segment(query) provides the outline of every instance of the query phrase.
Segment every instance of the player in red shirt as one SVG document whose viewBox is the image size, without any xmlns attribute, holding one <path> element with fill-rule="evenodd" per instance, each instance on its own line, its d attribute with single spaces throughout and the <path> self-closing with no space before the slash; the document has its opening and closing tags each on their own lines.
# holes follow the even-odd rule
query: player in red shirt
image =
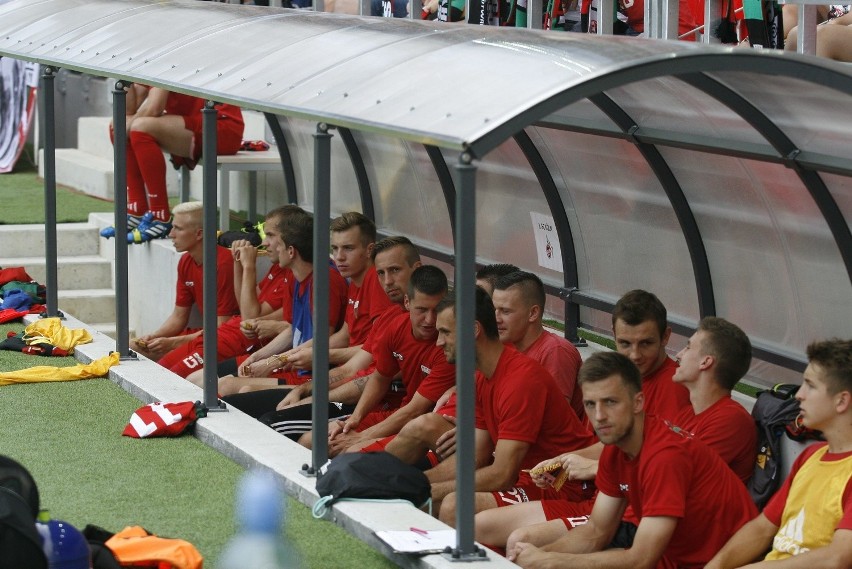
<svg viewBox="0 0 852 569">
<path fill-rule="evenodd" d="M 562 337 L 545 330 L 542 322 L 546 298 L 543 282 L 532 272 L 518 271 L 497 279 L 492 295 L 501 342 L 512 345 L 517 349 L 542 365 L 552 376 L 579 419 L 585 422 L 585 416 L 580 389 L 576 379 L 582 360 L 579 352 L 575 346 Z"/>
<path fill-rule="evenodd" d="M 192 169 L 200 157 L 202 149 L 202 110 L 206 104 L 203 99 L 158 88 L 135 84 L 128 89 L 126 104 L 127 142 L 127 243 L 139 243 L 168 236 L 172 223 L 166 185 L 166 165 L 163 152 L 168 152 L 177 166 L 185 164 Z M 217 104 L 216 109 L 217 154 L 236 154 L 240 147 L 244 128 L 243 118 L 239 107 L 227 104 Z M 115 227 L 108 227 L 101 231 L 101 236 L 109 238 L 117 236 Z M 110 138 L 113 139 L 113 130 L 110 124 Z"/>
<path fill-rule="evenodd" d="M 455 368 L 447 362 L 441 349 L 434 344 L 437 333 L 435 326 L 436 307 L 448 292 L 446 275 L 436 266 L 421 266 L 412 273 L 405 303 L 408 313 L 398 315 L 388 322 L 385 329 L 373 343 L 372 352 L 376 362 L 375 370 L 369 376 L 356 378 L 352 382 L 357 392 L 357 404 L 350 417 L 333 421 L 329 427 L 329 455 L 333 457 L 345 450 L 357 451 L 379 439 L 395 434 L 411 419 L 431 410 L 440 396 L 455 383 Z M 400 376 L 405 394 L 397 409 L 386 409 L 380 406 L 396 376 Z M 310 445 L 310 435 L 301 438 L 300 443 Z"/>
<path fill-rule="evenodd" d="M 286 363 L 286 358 L 279 355 L 285 348 L 302 345 L 313 338 L 315 328 L 312 319 L 313 286 L 312 281 L 314 268 L 313 257 L 313 217 L 306 213 L 302 215 L 289 217 L 279 230 L 280 245 L 275 246 L 280 267 L 291 270 L 295 281 L 292 293 L 284 299 L 282 317 L 289 325 L 266 345 L 250 355 L 239 368 L 239 377 L 226 377 L 219 381 L 220 394 L 229 395 L 237 392 L 270 388 L 282 384 L 297 384 L 309 380 L 309 375 L 294 370 L 272 375 Z M 342 276 L 323 259 L 318 270 L 329 271 L 329 318 L 327 328 L 323 327 L 322 332 L 332 334 L 342 325 L 346 299 L 346 284 Z"/>
<path fill-rule="evenodd" d="M 682 410 L 672 423 L 691 434 L 716 451 L 744 483 L 752 476 L 756 459 L 757 433 L 753 418 L 745 408 L 730 397 L 735 384 L 748 372 L 751 361 L 751 344 L 745 333 L 737 326 L 723 319 L 715 317 L 706 317 L 699 322 L 698 329 L 688 341 L 686 346 L 677 356 L 678 367 L 673 377 L 674 382 L 683 385 L 689 390 L 691 406 Z"/>
<path fill-rule="evenodd" d="M 683 431 L 656 417 L 645 414 L 641 377 L 638 369 L 623 355 L 613 352 L 599 352 L 590 357 L 581 369 L 579 378 L 587 411 L 601 442 L 605 445 L 597 478 L 598 493 L 588 522 L 574 529 L 564 537 L 539 549 L 529 543 L 519 542 L 509 551 L 509 558 L 523 567 L 544 566 L 634 568 L 669 567 L 702 568 L 717 549 L 757 512 L 746 488 L 715 452 Z M 639 521 L 631 547 L 607 549 L 619 531 L 625 509 L 629 504 Z"/>
<path fill-rule="evenodd" d="M 595 445 L 595 438 L 580 422 L 548 372 L 535 361 L 500 341 L 494 306 L 486 292 L 477 286 L 475 339 L 476 357 L 476 444 L 475 507 L 477 511 L 525 500 L 543 498 L 546 494 L 535 486 L 523 469 L 528 469 L 557 452 L 568 450 L 581 452 L 588 447 Z M 455 516 L 455 454 L 426 473 L 432 485 L 432 500 L 440 503 L 439 518 L 446 523 L 453 523 Z M 448 362 L 455 363 L 455 301 L 448 297 L 438 308 L 438 345 L 442 347 Z M 593 489 L 583 482 L 568 482 L 561 492 L 578 500 L 592 496 Z"/>
<path fill-rule="evenodd" d="M 647 413 L 672 419 L 684 409 L 690 409 L 689 391 L 673 382 L 672 377 L 677 368 L 675 362 L 666 355 L 666 348 L 671 332 L 667 322 L 667 309 L 655 295 L 641 290 L 634 290 L 623 295 L 616 304 L 612 318 L 616 350 L 630 359 L 640 370 Z M 564 500 L 545 500 L 521 504 L 510 509 L 484 512 L 476 517 L 477 540 L 498 547 L 518 541 L 545 543 L 556 540 L 578 525 L 584 523 L 591 509 L 591 502 L 581 504 Z M 570 474 L 571 479 L 593 481 L 596 475 L 598 466 L 597 460 L 573 453 L 560 451 L 561 455 L 556 458 Z"/>
<path fill-rule="evenodd" d="M 368 376 L 373 370 L 372 342 L 386 328 L 386 323 L 395 316 L 404 312 L 403 303 L 412 272 L 421 265 L 419 252 L 407 237 L 400 236 L 384 238 L 375 244 L 372 254 L 376 273 L 389 299 L 394 305 L 375 320 L 367 340 L 346 362 L 329 371 L 329 419 L 350 415 L 354 409 L 354 404 L 343 404 L 338 402 L 337 397 L 348 399 L 347 392 L 355 387 L 347 383 L 356 376 Z M 295 440 L 311 429 L 312 414 L 310 405 L 313 382 L 308 382 L 294 387 L 284 394 L 279 389 L 229 396 L 226 402 L 257 418 L 277 431 Z M 398 407 L 401 397 L 394 395 L 394 404 L 389 401 L 388 406 Z M 354 401 L 360 392 L 355 389 Z"/>
<path fill-rule="evenodd" d="M 203 251 L 202 204 L 198 202 L 186 202 L 175 207 L 174 212 L 174 223 L 169 235 L 177 252 L 184 253 L 178 262 L 175 306 L 172 313 L 158 329 L 151 333 L 130 341 L 130 348 L 150 359 L 158 360 L 171 351 L 201 335 L 201 331 L 190 331 L 186 329 L 193 305 L 197 305 L 200 311 L 203 311 Z M 231 253 L 227 248 L 217 247 L 217 305 L 218 325 L 222 324 L 234 315 L 239 313 L 239 308 L 235 297 Z"/>
<path fill-rule="evenodd" d="M 796 395 L 801 407 L 801 418 L 804 426 L 821 431 L 828 442 L 811 445 L 798 457 L 780 490 L 770 500 L 763 512 L 736 533 L 707 565 L 707 569 L 788 567 L 793 568 L 848 568 L 852 559 L 852 340 L 834 339 L 810 344 L 807 349 L 809 364 L 804 372 L 802 385 Z"/>
<path fill-rule="evenodd" d="M 247 354 L 283 331 L 285 324 L 282 318 L 282 306 L 285 294 L 293 288 L 294 279 L 291 270 L 278 264 L 276 246 L 281 227 L 285 226 L 291 218 L 308 215 L 303 209 L 293 205 L 287 205 L 269 212 L 264 223 L 265 235 L 263 244 L 275 260 L 268 272 L 256 285 L 256 273 L 257 248 L 246 240 L 235 241 L 232 245 L 234 283 L 241 314 L 233 317 L 219 327 L 217 334 L 217 357 L 219 362 Z M 159 363 L 198 386 L 203 386 L 203 335 L 167 354 Z"/>
<path fill-rule="evenodd" d="M 330 337 L 329 364 L 341 365 L 357 353 L 367 336 L 374 321 L 393 303 L 383 289 L 372 263 L 372 252 L 376 238 L 375 224 L 363 214 L 356 212 L 348 212 L 333 220 L 330 225 L 332 257 L 341 275 L 349 281 L 348 303 L 345 315 L 345 324 Z M 312 367 L 312 341 L 282 354 L 282 358 L 287 360 L 287 369 L 306 370 Z"/>
</svg>

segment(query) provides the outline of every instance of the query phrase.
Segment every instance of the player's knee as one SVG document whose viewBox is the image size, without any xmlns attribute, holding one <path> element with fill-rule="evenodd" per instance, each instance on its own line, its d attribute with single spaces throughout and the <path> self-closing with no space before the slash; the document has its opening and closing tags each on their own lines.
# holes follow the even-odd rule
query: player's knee
<svg viewBox="0 0 852 569">
<path fill-rule="evenodd" d="M 298 441 L 300 445 L 304 446 L 305 448 L 312 449 L 312 433 L 313 432 L 309 431 L 303 434 L 302 434 Z"/>
<path fill-rule="evenodd" d="M 456 499 L 456 495 L 454 492 L 447 495 L 443 500 L 440 507 L 439 516 L 439 520 L 453 527 L 455 523 Z"/>
</svg>

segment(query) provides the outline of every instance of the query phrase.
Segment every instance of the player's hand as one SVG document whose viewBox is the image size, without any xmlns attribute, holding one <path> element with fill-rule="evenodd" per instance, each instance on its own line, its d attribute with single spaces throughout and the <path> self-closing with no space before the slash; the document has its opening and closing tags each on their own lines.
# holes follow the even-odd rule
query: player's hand
<svg viewBox="0 0 852 569">
<path fill-rule="evenodd" d="M 257 353 L 253 353 L 239 366 L 238 371 L 238 377 L 252 377 L 252 369 L 254 365 L 259 359 Z"/>
<path fill-rule="evenodd" d="M 568 472 L 570 480 L 594 480 L 597 473 L 598 461 L 593 459 L 585 458 L 575 454 L 568 453 L 564 456 L 563 463 L 563 468 Z"/>
<path fill-rule="evenodd" d="M 276 407 L 276 411 L 280 411 L 292 406 L 300 404 L 304 393 L 300 388 L 300 386 L 297 386 L 290 390 L 289 389 L 289 393 L 280 401 Z"/>
<path fill-rule="evenodd" d="M 437 438 L 435 452 L 438 457 L 442 461 L 452 455 L 456 452 L 456 428 L 454 427 Z M 452 424 L 456 426 L 456 418 L 448 415 L 443 415 L 443 418 Z"/>
<path fill-rule="evenodd" d="M 312 347 L 300 347 L 292 349 L 287 355 L 288 359 L 288 363 L 293 369 L 304 370 L 312 369 Z"/>
<path fill-rule="evenodd" d="M 256 264 L 257 248 L 252 243 L 247 240 L 235 240 L 231 245 L 232 254 L 235 262 L 245 264 L 252 266 Z"/>
<path fill-rule="evenodd" d="M 456 390 L 455 386 L 452 386 L 443 393 L 438 400 L 433 408 L 433 412 L 438 412 L 449 400 Z"/>
<path fill-rule="evenodd" d="M 257 338 L 259 334 L 258 331 L 260 322 L 256 319 L 245 319 L 241 321 L 240 328 L 241 333 L 247 338 L 253 340 Z"/>
</svg>

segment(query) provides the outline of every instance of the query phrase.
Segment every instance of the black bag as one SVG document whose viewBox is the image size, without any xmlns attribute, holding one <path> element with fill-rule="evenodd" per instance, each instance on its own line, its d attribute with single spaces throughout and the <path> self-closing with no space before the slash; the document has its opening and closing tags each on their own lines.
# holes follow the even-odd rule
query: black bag
<svg viewBox="0 0 852 569">
<path fill-rule="evenodd" d="M 36 518 L 39 507 L 39 497 L 37 487 L 31 475 L 22 465 L 5 456 L 0 456 L 0 569 L 48 569 L 47 559 L 42 549 L 42 539 L 36 528 Z"/>
<path fill-rule="evenodd" d="M 416 467 L 405 463 L 387 452 L 353 453 L 343 454 L 330 461 L 320 469 L 316 486 L 317 491 L 322 498 L 314 507 L 314 516 L 318 518 L 323 517 L 328 507 L 338 500 L 356 499 L 363 500 L 407 500 L 417 507 L 421 507 L 431 499 L 431 486 L 424 473 Z"/>
<path fill-rule="evenodd" d="M 788 425 L 795 422 L 800 412 L 799 402 L 794 398 L 799 386 L 784 384 L 779 384 L 772 389 L 759 392 L 752 413 L 758 432 L 757 460 L 753 474 L 747 485 L 750 494 L 757 507 L 762 510 L 768 501 L 778 488 L 784 475 L 781 471 L 781 437 L 785 435 Z"/>
</svg>

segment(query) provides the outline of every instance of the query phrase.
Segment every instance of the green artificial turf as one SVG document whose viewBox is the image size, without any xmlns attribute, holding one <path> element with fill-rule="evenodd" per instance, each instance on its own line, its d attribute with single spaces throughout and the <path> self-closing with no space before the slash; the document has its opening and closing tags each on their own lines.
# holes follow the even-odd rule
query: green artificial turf
<svg viewBox="0 0 852 569">
<path fill-rule="evenodd" d="M 233 515 L 235 485 L 243 471 L 242 467 L 190 436 L 141 440 L 120 436 L 125 424 L 141 403 L 107 379 L 0 386 L 0 452 L 25 464 L 38 482 L 42 505 L 57 519 L 63 519 L 82 529 L 89 522 L 115 532 L 129 525 L 140 525 L 157 535 L 187 539 L 199 549 L 210 568 L 235 529 Z M 289 500 L 287 537 L 296 544 L 307 568 L 351 567 L 388 568 L 396 565 L 332 523 L 313 519 L 307 507 Z M 72 358 L 44 358 L 0 350 L 0 371 L 16 370 L 36 365 L 70 366 L 78 363 Z M 0 335 L 5 338 L 7 330 L 21 331 L 23 324 L 0 325 Z M 340 552 L 345 552 L 346 560 L 341 563 Z"/>
<path fill-rule="evenodd" d="M 37 176 L 37 168 L 31 159 L 32 149 L 29 145 L 26 152 L 22 154 L 12 173 L 0 174 L 0 201 L 3 205 L 0 211 L 0 224 L 43 224 L 45 220 L 44 195 L 44 181 Z M 86 194 L 57 184 L 56 195 L 57 221 L 61 223 L 78 222 L 86 222 L 90 212 L 114 212 L 114 201 L 90 196 Z M 230 229 L 235 230 L 242 228 L 242 224 L 248 217 L 247 211 L 231 211 Z M 172 207 L 180 202 L 179 197 L 173 196 L 169 200 Z"/>
<path fill-rule="evenodd" d="M 44 182 L 37 177 L 37 169 L 30 158 L 32 150 L 29 146 L 29 153 L 22 154 L 12 173 L 0 174 L 0 201 L 3 205 L 0 215 L 0 224 L 23 224 L 44 223 Z M 57 186 L 56 199 L 57 222 L 82 222 L 87 220 L 89 212 L 113 212 L 113 202 L 92 197 L 65 187 Z"/>
</svg>

